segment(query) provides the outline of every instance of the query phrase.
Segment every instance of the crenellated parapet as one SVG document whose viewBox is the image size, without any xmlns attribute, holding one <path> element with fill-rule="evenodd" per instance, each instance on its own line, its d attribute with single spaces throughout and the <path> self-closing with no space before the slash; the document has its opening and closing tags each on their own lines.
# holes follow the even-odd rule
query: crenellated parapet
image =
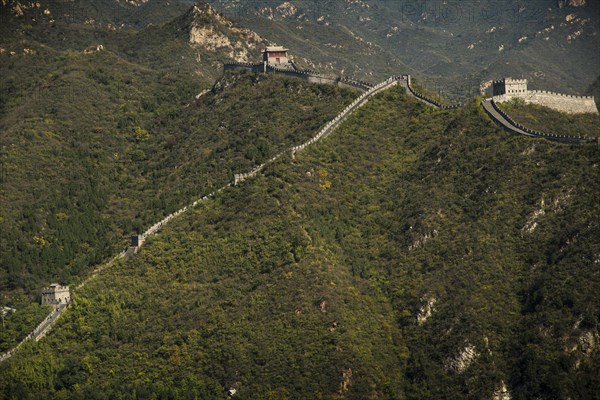
<svg viewBox="0 0 600 400">
<path fill-rule="evenodd" d="M 546 94 L 559 97 L 563 97 L 577 99 L 591 100 L 594 101 L 594 96 L 585 96 L 573 95 L 558 93 L 550 91 L 540 90 L 530 90 L 529 93 L 534 94 Z"/>
<path fill-rule="evenodd" d="M 506 94 L 493 96 L 494 102 L 499 103 L 507 102 L 517 98 L 522 100 L 528 104 L 534 104 L 547 107 L 557 111 L 571 114 L 590 113 L 599 113 L 593 96 L 582 96 L 562 94 L 543 90 L 531 90 L 527 93 L 521 94 Z"/>
<path fill-rule="evenodd" d="M 593 96 L 584 96 L 570 95 L 542 90 L 529 90 L 527 86 L 527 79 L 522 79 L 503 78 L 505 79 L 493 81 L 493 98 L 496 103 L 509 101 L 515 98 L 521 99 L 527 103 L 545 106 L 561 112 L 574 114 L 579 113 L 597 113 L 598 111 Z"/>
<path fill-rule="evenodd" d="M 263 71 L 263 63 L 251 63 L 239 62 L 231 61 L 233 62 L 223 63 L 224 71 L 246 70 L 252 73 L 259 73 Z"/>
<path fill-rule="evenodd" d="M 482 101 L 482 105 L 484 109 L 494 120 L 505 128 L 516 133 L 532 137 L 541 138 L 564 144 L 583 144 L 593 142 L 594 140 L 586 136 L 574 135 L 560 135 L 531 129 L 523 125 L 516 121 L 500 108 L 493 98 Z"/>
<path fill-rule="evenodd" d="M 525 84 L 525 86 L 528 82 L 528 80 L 526 79 L 520 79 L 506 78 L 502 78 L 504 79 L 497 80 L 493 80 L 492 83 L 495 84 Z"/>
<path fill-rule="evenodd" d="M 405 78 L 406 84 L 409 94 L 410 94 L 424 102 L 437 108 L 440 108 L 445 110 L 459 108 L 461 105 L 443 105 L 438 101 L 428 96 L 422 94 L 414 90 L 411 84 L 411 75 L 403 75 Z"/>
</svg>

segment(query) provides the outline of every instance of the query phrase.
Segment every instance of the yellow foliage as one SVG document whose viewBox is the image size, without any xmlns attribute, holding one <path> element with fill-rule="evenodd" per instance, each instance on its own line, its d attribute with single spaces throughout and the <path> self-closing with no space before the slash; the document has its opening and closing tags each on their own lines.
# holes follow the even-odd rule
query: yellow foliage
<svg viewBox="0 0 600 400">
<path fill-rule="evenodd" d="M 320 179 L 321 183 L 320 182 L 320 187 L 322 190 L 326 190 L 330 188 L 332 184 L 330 181 L 326 180 L 326 179 L 329 175 L 327 171 L 323 169 L 321 169 L 317 171 L 317 173 Z"/>
<path fill-rule="evenodd" d="M 326 181 L 320 184 L 320 188 L 323 190 L 326 190 L 330 188 L 331 187 L 331 183 L 330 181 Z"/>
<path fill-rule="evenodd" d="M 49 242 L 42 236 L 34 236 L 33 239 L 36 244 L 42 247 L 49 245 Z"/>
<path fill-rule="evenodd" d="M 137 141 L 145 141 L 149 139 L 150 135 L 148 131 L 141 127 L 137 125 L 134 129 L 134 136 Z"/>
</svg>

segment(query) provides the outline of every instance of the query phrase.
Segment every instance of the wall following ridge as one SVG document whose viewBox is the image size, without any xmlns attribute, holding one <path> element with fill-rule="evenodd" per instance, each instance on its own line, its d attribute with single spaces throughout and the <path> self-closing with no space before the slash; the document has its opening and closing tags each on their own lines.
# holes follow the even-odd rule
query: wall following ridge
<svg viewBox="0 0 600 400">
<path fill-rule="evenodd" d="M 292 156 L 296 153 L 303 150 L 308 146 L 327 136 L 342 122 L 346 119 L 349 114 L 366 103 L 374 95 L 388 88 L 398 84 L 398 82 L 407 79 L 406 76 L 392 76 L 386 80 L 372 87 L 360 96 L 357 98 L 332 120 L 327 123 L 315 136 L 308 141 L 300 145 L 291 148 Z"/>
<path fill-rule="evenodd" d="M 207 200 L 231 186 L 239 184 L 245 180 L 258 174 L 267 164 L 275 161 L 290 150 L 295 153 L 314 143 L 330 134 L 351 113 L 358 108 L 367 103 L 370 98 L 376 94 L 408 79 L 407 75 L 393 76 L 383 82 L 371 87 L 367 82 L 353 81 L 348 78 L 342 79 L 370 89 L 356 99 L 332 120 L 321 129 L 318 134 L 303 144 L 291 148 L 274 156 L 266 162 L 255 167 L 248 172 L 234 175 L 234 181 L 194 201 L 190 204 L 170 214 L 150 227 L 142 235 L 136 235 L 136 241 L 128 248 L 124 250 L 98 269 L 89 277 L 78 285 L 75 289 L 81 289 L 88 281 L 92 279 L 104 268 L 112 265 L 118 260 L 126 257 L 131 248 L 134 255 L 144 243 L 146 238 L 155 234 L 171 220 L 203 201 Z M 14 348 L 0 355 L 0 362 L 11 357 L 25 341 L 33 339 L 37 341 L 47 334 L 68 305 L 64 304 L 53 310 L 40 325 Z M 243 68 L 255 68 L 256 64 L 235 63 Z M 300 74 L 309 75 L 308 71 Z"/>
<path fill-rule="evenodd" d="M 65 303 L 55 307 L 45 319 L 31 332 L 14 348 L 0 355 L 0 363 L 12 357 L 15 353 L 26 341 L 31 340 L 38 341 L 44 337 L 52 328 L 65 309 L 68 307 L 69 303 Z"/>
<path fill-rule="evenodd" d="M 560 135 L 534 130 L 524 126 L 513 119 L 495 103 L 494 99 L 484 100 L 488 102 L 504 121 L 502 121 L 492 114 L 489 115 L 496 120 L 496 121 L 510 130 L 519 134 L 546 139 L 549 140 L 564 144 L 583 144 L 593 142 L 593 140 L 585 136 L 565 135 Z M 485 108 L 484 103 L 481 105 Z"/>
<path fill-rule="evenodd" d="M 266 68 L 266 73 L 273 73 L 285 75 L 303 79 L 312 83 L 323 84 L 331 84 L 343 87 L 348 87 L 365 91 L 369 90 L 373 86 L 366 82 L 347 77 L 341 78 L 334 76 L 326 76 L 318 73 L 312 70 L 301 70 L 296 68 L 292 69 L 280 68 L 268 65 Z M 265 66 L 261 63 L 254 64 L 250 63 L 232 62 L 224 63 L 224 71 L 245 70 L 252 73 L 260 73 L 264 72 Z"/>
<path fill-rule="evenodd" d="M 408 89 L 408 93 L 419 99 L 424 102 L 435 107 L 440 108 L 445 110 L 450 109 L 455 109 L 460 107 L 460 105 L 444 105 L 434 99 L 424 95 L 414 90 L 411 84 L 411 79 L 410 75 L 405 75 L 406 79 L 405 78 L 406 85 L 404 86 Z"/>
<path fill-rule="evenodd" d="M 229 62 L 231 63 L 225 63 L 224 66 L 224 71 L 246 70 L 247 71 L 253 73 L 259 73 L 263 71 L 263 64 L 259 63 L 255 64 L 251 63 L 233 62 Z"/>
<path fill-rule="evenodd" d="M 534 90 L 530 90 L 526 93 L 520 94 L 507 94 L 493 97 L 493 100 L 497 103 L 507 102 L 515 98 L 523 99 L 527 103 L 540 105 L 548 107 L 558 111 L 572 114 L 583 113 L 599 113 L 593 96 L 574 96 L 545 91 Z"/>
</svg>

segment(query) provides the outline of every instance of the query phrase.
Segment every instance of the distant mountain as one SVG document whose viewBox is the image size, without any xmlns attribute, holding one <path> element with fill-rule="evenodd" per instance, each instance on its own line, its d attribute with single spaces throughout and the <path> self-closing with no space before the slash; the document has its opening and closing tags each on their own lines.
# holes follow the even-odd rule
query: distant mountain
<svg viewBox="0 0 600 400">
<path fill-rule="evenodd" d="M 236 25 L 232 21 L 216 12 L 212 7 L 205 3 L 200 5 L 194 5 L 187 13 L 168 24 L 164 29 L 174 29 L 182 34 L 194 48 L 199 48 L 205 51 L 222 52 L 227 59 L 231 61 L 248 62 L 253 61 L 269 42 L 250 30 Z"/>
<path fill-rule="evenodd" d="M 513 0 L 499 2 L 490 0 L 477 1 L 439 0 L 412 2 L 385 0 L 375 2 L 356 0 L 315 2 L 308 0 L 282 1 L 260 0 L 249 2 L 233 0 L 211 0 L 218 10 L 258 32 L 290 48 L 292 53 L 314 61 L 314 68 L 323 69 L 343 70 L 348 74 L 377 80 L 391 73 L 407 72 L 426 80 L 431 88 L 455 98 L 465 98 L 478 93 L 480 83 L 507 76 L 528 78 L 534 88 L 581 94 L 600 73 L 600 2 L 541 0 L 524 2 Z"/>
<path fill-rule="evenodd" d="M 180 15 L 195 2 L 194 1 L 178 0 L 169 1 L 153 0 L 76 0 L 64 1 L 42 0 L 37 1 L 9 0 L 1 0 L 0 6 L 5 8 L 14 16 L 26 19 L 34 18 L 38 19 L 43 15 L 48 16 L 55 21 L 72 22 L 84 22 L 91 25 L 104 26 L 113 29 L 119 29 L 125 27 L 134 27 L 138 28 L 152 24 L 159 24 L 167 22 Z"/>
<path fill-rule="evenodd" d="M 190 6 L 183 1 L 166 2 L 158 1 L 121 2 L 113 0 L 106 0 L 95 2 L 77 1 L 69 3 L 40 1 L 26 6 L 15 0 L 0 7 L 0 11 L 5 17 L 6 22 L 0 29 L 0 51 L 19 54 L 25 51 L 36 51 L 37 45 L 59 51 L 82 51 L 100 46 L 131 62 L 152 67 L 178 71 L 198 75 L 204 84 L 211 85 L 222 71 L 222 62 L 230 60 L 247 61 L 256 59 L 268 41 L 249 30 L 235 24 L 227 18 L 220 15 L 206 3 Z M 19 42 L 34 41 L 28 48 Z"/>
</svg>

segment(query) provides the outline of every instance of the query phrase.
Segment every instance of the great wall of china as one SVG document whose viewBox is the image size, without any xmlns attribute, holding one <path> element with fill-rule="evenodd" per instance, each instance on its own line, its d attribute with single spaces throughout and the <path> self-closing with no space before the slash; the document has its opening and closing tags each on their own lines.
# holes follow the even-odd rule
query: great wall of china
<svg viewBox="0 0 600 400">
<path fill-rule="evenodd" d="M 309 70 L 294 71 L 290 70 L 268 67 L 267 72 L 299 77 L 314 83 L 325 83 L 356 88 L 365 91 L 333 119 L 326 124 L 314 137 L 302 144 L 293 147 L 274 156 L 266 162 L 245 173 L 235 174 L 233 181 L 218 189 L 194 201 L 188 205 L 170 214 L 150 227 L 142 234 L 138 236 L 135 245 L 127 248 L 107 262 L 98 267 L 88 278 L 76 286 L 76 290 L 81 289 L 104 269 L 111 266 L 121 259 L 135 255 L 144 243 L 145 239 L 155 234 L 170 221 L 202 202 L 212 198 L 229 187 L 238 185 L 246 180 L 255 176 L 266 166 L 274 162 L 289 152 L 294 155 L 307 147 L 328 136 L 351 114 L 366 103 L 375 95 L 394 86 L 399 85 L 407 89 L 406 93 L 431 106 L 442 109 L 452 109 L 460 107 L 459 105 L 444 105 L 434 99 L 415 91 L 411 84 L 411 79 L 410 75 L 393 76 L 374 86 L 368 83 L 348 78 L 334 78 L 321 75 Z M 497 105 L 493 97 L 482 101 L 482 107 L 495 123 L 512 132 L 529 137 L 540 138 L 564 144 L 582 144 L 596 142 L 592 139 L 584 136 L 576 136 L 558 135 L 537 131 L 527 128 L 515 121 Z M 30 340 L 37 341 L 47 335 L 70 304 L 64 304 L 54 308 L 48 316 L 14 348 L 0 355 L 0 363 L 10 358 L 26 342 Z M 263 64 L 226 63 L 224 70 L 246 70 L 254 73 L 262 72 Z"/>
<path fill-rule="evenodd" d="M 142 234 L 137 237 L 137 246 L 130 246 L 107 262 L 99 267 L 85 280 L 76 286 L 76 290 L 81 289 L 104 269 L 111 266 L 119 260 L 136 254 L 147 238 L 155 234 L 171 220 L 199 204 L 215 196 L 227 188 L 238 184 L 249 178 L 254 176 L 267 165 L 274 162 L 288 152 L 295 153 L 300 150 L 324 137 L 328 136 L 337 126 L 355 110 L 363 105 L 376 94 L 397 84 L 401 80 L 405 80 L 406 76 L 392 77 L 368 90 L 347 107 L 336 117 L 322 128 L 320 132 L 303 145 L 293 147 L 276 155 L 266 162 L 243 174 L 236 174 L 233 181 L 218 189 L 194 201 L 188 205 L 170 214 L 150 227 Z M 16 346 L 10 350 L 0 355 L 0 363 L 12 357 L 25 342 L 32 340 L 37 341 L 46 336 L 70 304 L 65 304 L 56 308 L 31 332 Z"/>
<path fill-rule="evenodd" d="M 230 62 L 224 64 L 224 71 L 232 71 L 245 70 L 252 73 L 275 73 L 298 78 L 314 83 L 323 84 L 331 84 L 343 87 L 348 87 L 365 91 L 370 89 L 374 86 L 367 82 L 347 77 L 340 78 L 332 75 L 330 76 L 320 74 L 312 70 L 283 68 L 259 63 Z"/>
<path fill-rule="evenodd" d="M 494 96 L 494 102 L 500 103 L 512 100 L 516 97 L 522 99 L 525 103 L 542 105 L 566 113 L 594 113 L 598 111 L 593 96 L 584 96 L 570 95 L 541 90 L 527 90 L 527 92 L 518 96 L 507 94 Z"/>
<path fill-rule="evenodd" d="M 501 96 L 495 96 L 482 102 L 482 107 L 492 120 L 501 127 L 513 133 L 533 138 L 540 138 L 563 144 L 584 144 L 594 142 L 592 138 L 576 135 L 559 135 L 530 129 L 515 121 L 502 111 L 496 103 L 508 101 L 516 97 L 515 95 L 505 95 Z M 224 71 L 245 70 L 252 73 L 275 73 L 299 78 L 314 83 L 332 84 L 367 91 L 373 87 L 370 83 L 346 77 L 340 78 L 320 74 L 312 70 L 307 70 L 293 69 L 280 68 L 260 63 L 246 63 L 233 62 L 224 64 Z M 576 107 L 581 112 L 596 112 L 594 98 L 590 96 L 573 96 L 544 91 L 529 90 L 524 101 L 540 105 L 539 96 L 544 97 L 545 101 L 559 103 L 553 108 L 572 113 Z M 458 108 L 462 105 L 445 105 L 434 99 L 415 90 L 411 83 L 411 75 L 402 75 L 406 78 L 401 85 L 407 89 L 407 93 L 427 104 L 445 110 Z M 251 171 L 245 175 L 252 176 L 255 172 Z"/>
<path fill-rule="evenodd" d="M 594 139 L 584 136 L 559 135 L 535 130 L 526 127 L 512 119 L 506 112 L 501 109 L 493 98 L 482 100 L 482 107 L 495 122 L 504 128 L 512 132 L 529 137 L 540 138 L 564 144 L 574 144 L 579 145 L 589 143 L 593 143 Z"/>
</svg>

